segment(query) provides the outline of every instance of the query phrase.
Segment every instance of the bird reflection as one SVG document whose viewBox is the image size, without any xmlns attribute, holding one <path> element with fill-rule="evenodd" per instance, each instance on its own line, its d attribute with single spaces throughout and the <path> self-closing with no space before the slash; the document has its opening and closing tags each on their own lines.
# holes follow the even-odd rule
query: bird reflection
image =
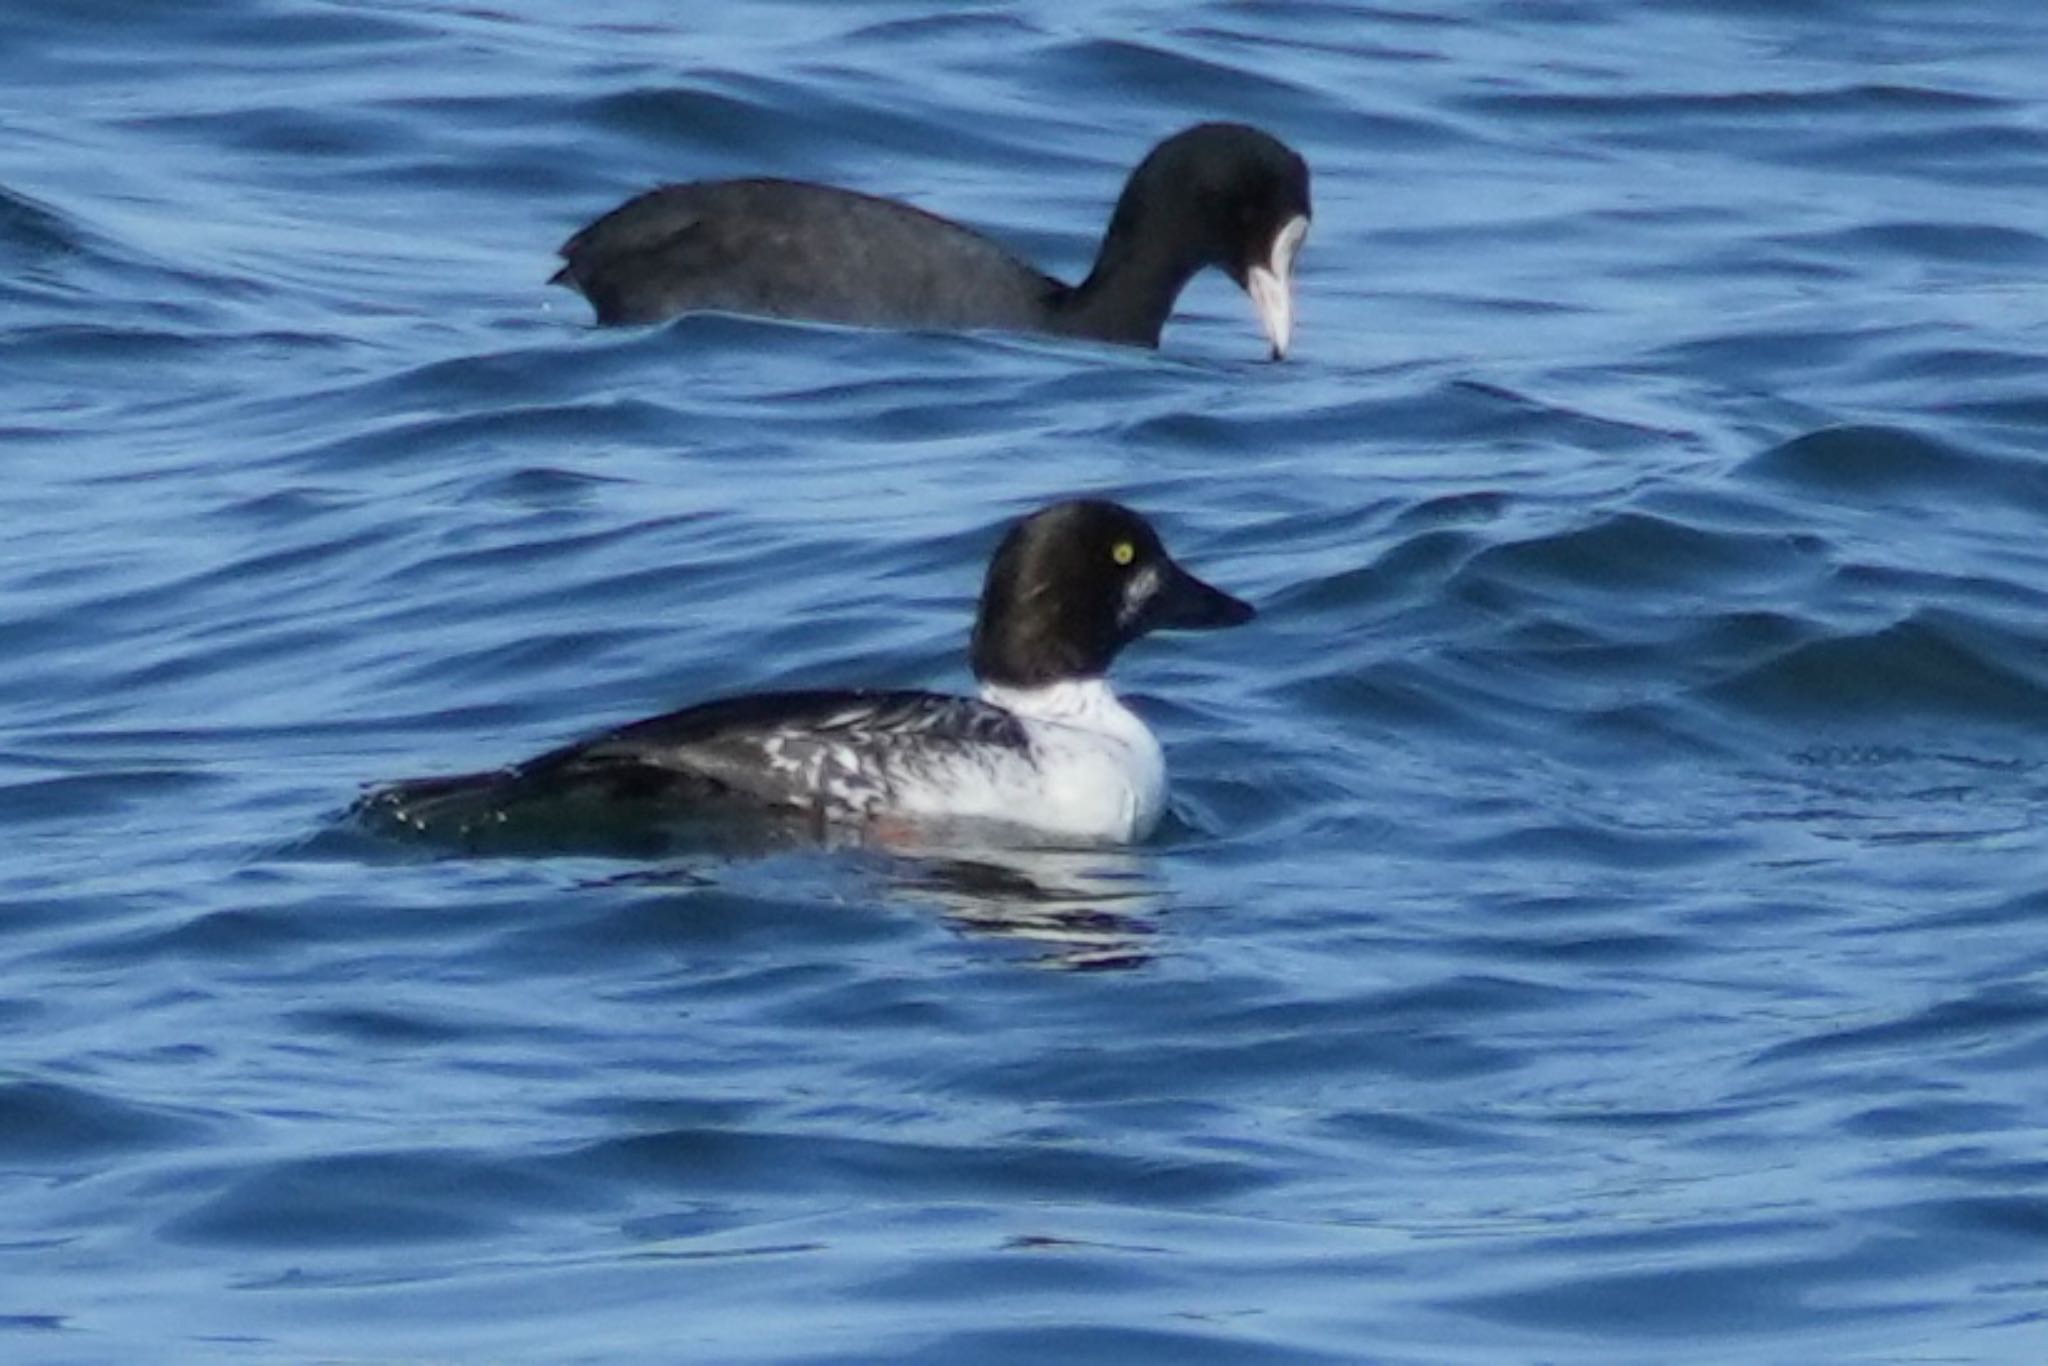
<svg viewBox="0 0 2048 1366">
<path fill-rule="evenodd" d="M 1150 961 L 1161 891 L 1147 858 L 1125 850 L 1003 848 L 960 854 L 896 855 L 884 875 L 892 891 L 939 908 L 951 924 L 967 932 L 1018 941 L 1039 949 L 1038 965 L 1064 970 L 1103 971 L 1134 968 Z"/>
<path fill-rule="evenodd" d="M 1154 862 L 1143 851 L 1109 847 L 1059 848 L 976 840 L 956 830 L 941 838 L 928 828 L 916 838 L 880 827 L 790 826 L 768 831 L 757 825 L 746 836 L 707 840 L 700 828 L 686 846 L 665 844 L 662 865 L 598 879 L 595 885 L 703 888 L 721 884 L 723 868 L 815 854 L 866 874 L 884 897 L 938 909 L 952 926 L 969 934 L 1013 941 L 1040 950 L 1034 964 L 1059 970 L 1104 971 L 1134 968 L 1150 961 L 1162 896 Z"/>
</svg>

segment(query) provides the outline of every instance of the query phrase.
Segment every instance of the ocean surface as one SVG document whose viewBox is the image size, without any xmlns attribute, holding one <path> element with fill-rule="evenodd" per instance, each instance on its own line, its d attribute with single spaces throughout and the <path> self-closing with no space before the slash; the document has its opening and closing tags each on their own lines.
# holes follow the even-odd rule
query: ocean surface
<svg viewBox="0 0 2048 1366">
<path fill-rule="evenodd" d="M 2048 1340 L 2048 6 L 1976 3 L 938 4 L 7 0 L 0 32 L 0 1360 L 921 1362 L 2039 1361 Z M 1163 833 L 1130 851 L 840 848 L 482 857 L 390 843 L 344 818 L 366 783 L 499 764 L 608 725 L 737 689 L 858 683 L 966 690 L 965 637 L 987 553 L 1019 514 L 1078 492 L 1138 506 L 1194 570 L 1262 607 L 1245 630 L 1141 642 L 1117 676 L 1166 743 L 1176 796 Z M 1210 117 L 1256 122 L 1301 150 L 1316 175 L 1293 358 L 1269 364 L 1245 298 L 1220 275 L 1196 283 L 1157 353 L 998 335 L 888 334 L 712 317 L 611 332 L 547 279 L 563 236 L 660 181 L 769 172 L 895 194 L 988 230 L 1069 279 L 1082 273 L 1125 172 L 1157 137 Z"/>
</svg>

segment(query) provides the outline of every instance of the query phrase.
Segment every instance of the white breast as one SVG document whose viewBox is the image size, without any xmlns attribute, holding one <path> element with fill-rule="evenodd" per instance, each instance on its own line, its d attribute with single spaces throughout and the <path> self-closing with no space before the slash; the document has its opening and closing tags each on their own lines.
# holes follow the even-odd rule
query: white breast
<svg viewBox="0 0 2048 1366">
<path fill-rule="evenodd" d="M 991 768 L 982 801 L 989 809 L 973 814 L 1087 841 L 1128 842 L 1143 839 L 1155 828 L 1165 810 L 1167 787 L 1163 753 L 1156 738 L 1142 720 L 1119 701 L 1105 679 L 1067 681 L 1035 689 L 983 688 L 984 699 L 1012 712 L 1022 720 L 1030 738 L 1030 753 Z M 956 793 L 950 814 L 970 814 L 961 810 Z"/>
</svg>

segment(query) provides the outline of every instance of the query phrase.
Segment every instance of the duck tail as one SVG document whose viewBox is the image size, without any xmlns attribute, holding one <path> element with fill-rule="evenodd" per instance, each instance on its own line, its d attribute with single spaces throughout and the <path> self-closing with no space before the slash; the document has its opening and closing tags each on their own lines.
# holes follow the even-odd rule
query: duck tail
<svg viewBox="0 0 2048 1366">
<path fill-rule="evenodd" d="M 365 792 L 350 809 L 353 817 L 365 826 L 386 834 L 465 839 L 506 821 L 508 807 L 520 797 L 520 773 L 510 768 L 456 775 L 405 780 L 380 785 Z"/>
</svg>

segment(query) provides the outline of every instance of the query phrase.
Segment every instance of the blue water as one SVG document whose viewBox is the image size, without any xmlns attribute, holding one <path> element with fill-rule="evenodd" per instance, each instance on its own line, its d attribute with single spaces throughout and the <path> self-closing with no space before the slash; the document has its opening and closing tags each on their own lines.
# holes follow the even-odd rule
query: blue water
<svg viewBox="0 0 2048 1366">
<path fill-rule="evenodd" d="M 2048 1355 L 2048 288 L 2048 8 L 2007 3 L 1006 4 L 967 10 L 923 0 L 733 6 L 9 0 L 0 23 L 0 1315 L 0 1359 L 958 1361 L 2038 1360 Z M 1077 491 L 1120 496 L 1154 516 L 1189 565 L 1264 609 L 1246 630 L 1143 642 L 1118 674 L 1167 743 L 1177 810 L 1159 841 L 1124 853 L 435 858 L 350 833 L 339 817 L 366 782 L 504 762 L 604 725 L 738 688 L 855 682 L 965 688 L 964 635 L 985 556 L 1010 518 Z M 1243 296 L 1216 277 L 1192 289 L 1159 354 L 1006 337 L 888 335 L 718 318 L 610 333 L 546 279 L 560 238 L 659 180 L 766 171 L 902 194 L 1078 275 L 1126 168 L 1159 135 L 1212 116 L 1258 122 L 1302 150 L 1317 176 L 1294 359 L 1269 365 Z"/>
</svg>

